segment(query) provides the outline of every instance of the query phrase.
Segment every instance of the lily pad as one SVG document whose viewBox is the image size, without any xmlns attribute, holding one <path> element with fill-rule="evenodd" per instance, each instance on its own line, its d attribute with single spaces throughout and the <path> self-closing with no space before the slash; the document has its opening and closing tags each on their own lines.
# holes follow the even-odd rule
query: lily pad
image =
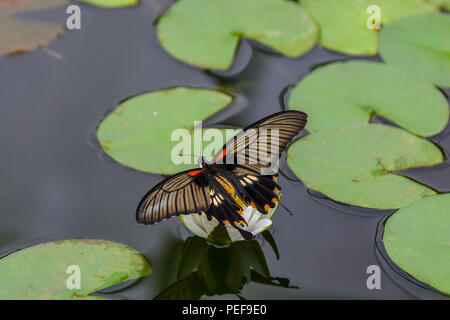
<svg viewBox="0 0 450 320">
<path fill-rule="evenodd" d="M 151 269 L 144 257 L 136 251 L 129 247 L 118 243 L 101 240 L 75 240 L 58 241 L 45 243 L 21 250 L 8 255 L 0 260 L 0 299 L 95 299 L 99 298 L 89 294 L 128 280 L 143 277 L 151 273 Z M 80 273 L 80 289 L 68 288 L 67 284 L 74 271 L 68 272 L 70 266 L 77 266 Z"/>
<path fill-rule="evenodd" d="M 295 3 L 281 0 L 178 0 L 160 19 L 157 26 L 157 32 L 159 40 L 164 49 L 176 58 L 186 63 L 202 68 L 224 70 L 228 69 L 232 63 L 240 39 L 244 37 L 255 40 L 289 57 L 297 57 L 310 50 L 315 43 L 317 35 L 316 26 L 308 14 Z"/>
<path fill-rule="evenodd" d="M 377 52 L 377 43 L 378 29 L 368 29 L 367 22 L 371 15 L 366 12 L 369 6 L 375 5 L 380 8 L 380 23 L 383 25 L 390 23 L 396 19 L 438 10 L 436 6 L 423 0 L 341 0 L 337 1 L 333 0 L 302 0 L 300 5 L 304 8 L 315 18 L 319 26 L 320 32 L 319 42 L 322 47 L 348 54 L 357 55 L 375 55 Z"/>
<path fill-rule="evenodd" d="M 37 47 L 48 43 L 64 31 L 64 26 L 50 22 L 39 21 L 35 19 L 27 19 L 19 16 L 19 13 L 31 11 L 48 9 L 59 6 L 68 5 L 68 0 L 19 0 L 17 1 L 0 1 L 0 55 L 20 53 L 36 49 Z"/>
<path fill-rule="evenodd" d="M 345 127 L 334 128 L 313 133 L 300 139 L 288 148 L 287 161 L 291 169 L 307 187 L 320 192 L 337 201 L 357 206 L 381 209 L 399 208 L 420 199 L 437 193 L 428 187 L 393 172 L 413 167 L 430 166 L 443 162 L 443 156 L 439 148 L 429 141 L 414 136 L 403 130 L 380 124 L 364 124 Z"/>
<path fill-rule="evenodd" d="M 450 294 L 450 214 L 449 210 L 450 206 L 450 194 L 443 194 L 421 200 L 401 209 L 391 216 L 386 222 L 383 237 L 383 242 L 386 250 L 391 260 L 406 272 L 422 282 L 427 284 L 446 294 Z"/>
<path fill-rule="evenodd" d="M 135 169 L 147 172 L 163 174 L 171 174 L 197 166 L 194 156 L 200 156 L 193 147 L 194 143 L 200 144 L 193 136 L 188 153 L 175 147 L 182 142 L 184 135 L 193 135 L 194 129 L 194 121 L 201 121 L 227 106 L 233 100 L 230 95 L 215 90 L 180 87 L 168 89 L 140 94 L 129 99 L 120 104 L 115 110 L 102 121 L 97 132 L 99 142 L 107 154 L 120 163 Z M 180 157 L 175 163 L 172 158 L 180 153 L 188 158 Z M 175 130 L 181 135 L 177 136 L 171 137 Z M 185 159 L 187 163 L 177 163 Z M 208 137 L 214 141 L 214 137 Z"/>
<path fill-rule="evenodd" d="M 368 123 L 374 113 L 383 116 L 409 131 L 420 136 L 431 136 L 438 133 L 446 127 L 449 117 L 449 107 L 446 99 L 439 89 L 435 88 L 432 84 L 419 80 L 403 70 L 385 64 L 363 61 L 351 61 L 328 64 L 314 71 L 295 86 L 289 98 L 289 105 L 291 109 L 300 109 L 309 115 L 307 130 L 312 131 L 361 123 Z"/>
<path fill-rule="evenodd" d="M 450 0 L 427 0 L 430 2 L 436 5 L 441 8 L 448 10 L 450 10 Z"/>
<path fill-rule="evenodd" d="M 128 7 L 137 5 L 140 2 L 137 0 L 76 0 L 79 2 L 83 2 L 92 5 L 100 7 L 109 8 L 113 8 Z"/>
<path fill-rule="evenodd" d="M 380 33 L 380 54 L 386 62 L 403 68 L 412 74 L 414 79 L 423 78 L 439 86 L 446 87 L 450 87 L 450 16 L 447 14 L 439 14 L 435 13 L 415 17 L 405 18 L 389 25 Z"/>
</svg>

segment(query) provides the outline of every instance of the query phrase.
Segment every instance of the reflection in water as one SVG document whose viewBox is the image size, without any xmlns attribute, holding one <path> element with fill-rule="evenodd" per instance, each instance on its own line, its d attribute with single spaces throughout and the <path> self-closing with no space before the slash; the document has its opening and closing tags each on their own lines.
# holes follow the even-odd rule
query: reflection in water
<svg viewBox="0 0 450 320">
<path fill-rule="evenodd" d="M 210 296 L 228 294 L 236 294 L 239 298 L 244 299 L 240 294 L 245 285 L 254 282 L 266 285 L 288 288 L 299 288 L 289 285 L 289 279 L 283 278 L 271 277 L 264 254 L 259 243 L 255 240 L 241 241 L 234 242 L 226 246 L 219 247 L 211 244 L 203 238 L 196 236 L 192 236 L 185 241 L 180 262 L 177 271 L 177 281 L 157 295 L 155 299 L 163 300 L 176 299 L 198 299 L 205 295 Z M 273 248 L 278 258 L 275 241 L 267 230 L 262 235 Z"/>
</svg>

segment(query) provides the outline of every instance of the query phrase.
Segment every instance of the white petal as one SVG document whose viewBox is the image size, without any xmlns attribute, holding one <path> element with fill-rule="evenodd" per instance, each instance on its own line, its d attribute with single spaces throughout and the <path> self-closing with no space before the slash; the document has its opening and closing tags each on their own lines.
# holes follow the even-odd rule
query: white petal
<svg viewBox="0 0 450 320">
<path fill-rule="evenodd" d="M 201 237 L 206 238 L 208 235 L 202 227 L 200 226 L 196 216 L 198 214 L 189 214 L 191 215 L 180 216 L 180 218 L 184 225 L 195 234 Z"/>
<path fill-rule="evenodd" d="M 249 206 L 250 207 L 245 207 L 244 212 L 242 214 L 243 219 L 247 222 L 248 225 L 249 223 L 249 222 L 252 216 L 253 207 Z"/>
<path fill-rule="evenodd" d="M 219 223 L 214 219 L 208 220 L 209 219 L 205 216 L 207 215 L 202 215 L 200 216 L 202 225 L 204 230 L 208 235 L 211 234 L 211 233 Z"/>
<path fill-rule="evenodd" d="M 253 227 L 262 217 L 263 219 L 263 215 L 258 211 L 252 207 L 252 212 L 253 212 L 252 216 L 248 222 L 249 228 L 255 228 Z"/>
<path fill-rule="evenodd" d="M 229 225 L 228 226 L 227 224 L 226 229 L 230 238 L 233 242 L 237 241 L 244 240 L 243 236 L 240 233 L 236 228 Z"/>
<path fill-rule="evenodd" d="M 268 228 L 272 225 L 272 221 L 269 219 L 261 219 L 255 224 L 251 231 L 253 235 L 259 234 L 260 233 Z"/>
</svg>

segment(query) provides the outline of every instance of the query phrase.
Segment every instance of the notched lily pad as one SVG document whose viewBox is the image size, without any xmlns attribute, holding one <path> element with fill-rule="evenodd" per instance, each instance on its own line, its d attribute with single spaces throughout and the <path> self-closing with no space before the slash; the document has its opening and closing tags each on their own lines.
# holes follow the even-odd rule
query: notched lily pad
<svg viewBox="0 0 450 320">
<path fill-rule="evenodd" d="M 410 72 L 413 79 L 422 78 L 442 87 L 450 87 L 450 15 L 434 13 L 420 16 L 406 18 L 391 24 L 384 28 L 380 34 L 380 55 L 387 63 L 401 67 Z"/>
<path fill-rule="evenodd" d="M 120 104 L 117 108 L 102 121 L 97 132 L 98 139 L 105 152 L 115 160 L 122 164 L 141 171 L 163 174 L 171 174 L 197 166 L 194 156 L 200 156 L 194 148 L 194 143 L 198 148 L 202 143 L 194 135 L 194 121 L 202 121 L 228 105 L 232 100 L 232 96 L 215 90 L 177 87 L 168 89 L 140 94 L 129 99 Z M 183 139 L 192 143 L 183 150 Z M 214 135 L 202 139 L 211 139 L 211 143 L 216 141 Z M 213 151 L 206 147 L 204 151 L 210 155 Z M 178 163 L 185 159 L 184 163 Z"/>
<path fill-rule="evenodd" d="M 240 39 L 244 37 L 255 40 L 289 57 L 297 57 L 311 49 L 316 40 L 317 32 L 315 24 L 306 12 L 295 3 L 281 0 L 178 0 L 160 19 L 157 26 L 157 32 L 159 40 L 164 49 L 176 58 L 187 63 L 201 68 L 223 70 L 228 69 L 232 63 Z"/>
<path fill-rule="evenodd" d="M 0 299 L 95 299 L 99 298 L 89 294 L 128 280 L 143 277 L 151 273 L 150 266 L 144 257 L 132 248 L 115 242 L 100 240 L 83 240 L 73 239 L 44 243 L 18 251 L 8 255 L 0 260 Z M 80 289 L 68 288 L 67 281 L 77 271 L 67 269 L 71 266 L 79 267 L 80 274 Z"/>
<path fill-rule="evenodd" d="M 368 29 L 367 22 L 371 15 L 367 13 L 368 6 L 377 5 L 380 9 L 380 22 L 383 26 L 397 19 L 409 16 L 416 15 L 439 10 L 436 6 L 423 0 L 361 0 L 357 1 L 353 0 L 301 0 L 301 6 L 306 9 L 317 22 L 320 30 L 320 35 L 319 42 L 323 47 L 348 54 L 357 55 L 375 55 L 377 52 L 377 39 L 379 29 Z"/>
<path fill-rule="evenodd" d="M 137 0 L 77 0 L 75 1 L 81 2 L 100 7 L 109 8 L 117 8 L 134 6 L 138 4 L 140 2 Z"/>
<path fill-rule="evenodd" d="M 443 162 L 443 156 L 439 148 L 429 141 L 414 136 L 403 130 L 380 124 L 365 124 L 346 127 L 334 128 L 313 133 L 300 139 L 288 148 L 287 161 L 291 169 L 307 187 L 320 192 L 337 201 L 362 207 L 385 209 L 399 208 L 422 198 L 434 195 L 437 193 L 428 187 L 393 172 L 413 167 L 430 166 Z"/>
<path fill-rule="evenodd" d="M 432 136 L 444 129 L 449 119 L 449 106 L 444 95 L 430 83 L 419 80 L 404 70 L 380 63 L 361 61 L 352 61 L 348 62 L 339 62 L 328 64 L 314 71 L 295 86 L 289 98 L 289 105 L 291 109 L 298 109 L 306 112 L 309 116 L 307 127 L 308 131 L 313 131 L 361 123 L 368 123 L 374 113 L 383 116 L 409 131 L 420 136 Z"/>
<path fill-rule="evenodd" d="M 421 200 L 401 209 L 395 213 L 386 221 L 383 238 L 383 242 L 386 250 L 391 260 L 402 269 L 420 281 L 429 285 L 444 293 L 450 294 L 450 214 L 449 210 L 450 206 L 450 194 L 443 194 Z"/>
<path fill-rule="evenodd" d="M 69 4 L 68 0 L 18 0 L 16 1 L 0 1 L 0 55 L 15 54 L 33 50 L 40 46 L 48 43 L 64 31 L 64 26 L 50 22 L 27 19 L 19 16 L 20 13 L 24 12 L 49 9 L 55 7 Z"/>
</svg>

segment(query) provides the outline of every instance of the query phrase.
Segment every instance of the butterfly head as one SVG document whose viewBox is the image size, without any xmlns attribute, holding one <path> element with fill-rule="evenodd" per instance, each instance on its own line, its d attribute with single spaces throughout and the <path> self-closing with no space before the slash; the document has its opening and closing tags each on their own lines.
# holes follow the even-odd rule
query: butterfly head
<svg viewBox="0 0 450 320">
<path fill-rule="evenodd" d="M 199 168 L 205 168 L 208 164 L 206 160 L 203 156 L 202 156 L 198 158 L 198 164 Z"/>
</svg>

